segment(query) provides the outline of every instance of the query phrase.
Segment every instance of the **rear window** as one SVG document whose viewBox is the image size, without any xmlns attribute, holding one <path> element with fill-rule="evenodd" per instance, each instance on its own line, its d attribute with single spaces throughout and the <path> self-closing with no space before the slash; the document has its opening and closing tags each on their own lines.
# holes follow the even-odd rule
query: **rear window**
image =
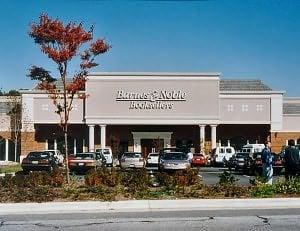
<svg viewBox="0 0 300 231">
<path fill-rule="evenodd" d="M 110 153 L 109 149 L 97 149 L 96 152 L 104 154 L 110 154 Z"/>
<path fill-rule="evenodd" d="M 238 158 L 248 157 L 250 155 L 247 153 L 239 153 L 236 155 L 237 157 Z"/>
<path fill-rule="evenodd" d="M 79 153 L 75 155 L 75 159 L 94 159 L 94 155 L 93 154 Z"/>
<path fill-rule="evenodd" d="M 158 156 L 160 155 L 157 153 L 151 153 L 148 155 L 152 157 L 155 156 L 153 157 Z"/>
<path fill-rule="evenodd" d="M 231 148 L 227 148 L 226 151 L 226 153 L 232 153 L 232 149 Z"/>
<path fill-rule="evenodd" d="M 50 157 L 50 153 L 46 152 L 33 152 L 29 153 L 27 157 L 30 158 L 48 158 Z"/>
<path fill-rule="evenodd" d="M 200 157 L 204 157 L 204 155 L 200 154 L 193 154 L 193 157 L 199 158 Z"/>
<path fill-rule="evenodd" d="M 124 153 L 124 157 L 129 158 L 141 158 L 141 153 Z"/>
<path fill-rule="evenodd" d="M 185 160 L 187 159 L 187 155 L 185 153 L 181 152 L 172 152 L 168 153 L 163 153 L 162 158 L 162 159 L 167 160 Z"/>
</svg>

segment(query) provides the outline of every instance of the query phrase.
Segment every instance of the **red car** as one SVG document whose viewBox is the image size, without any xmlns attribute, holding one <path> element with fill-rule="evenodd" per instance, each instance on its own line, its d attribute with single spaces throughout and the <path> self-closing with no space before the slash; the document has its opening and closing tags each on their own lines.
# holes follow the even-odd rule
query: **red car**
<svg viewBox="0 0 300 231">
<path fill-rule="evenodd" d="M 194 155 L 193 153 L 192 165 L 195 166 L 205 166 L 207 164 L 207 160 L 205 156 L 204 155 L 199 153 L 195 153 Z"/>
</svg>

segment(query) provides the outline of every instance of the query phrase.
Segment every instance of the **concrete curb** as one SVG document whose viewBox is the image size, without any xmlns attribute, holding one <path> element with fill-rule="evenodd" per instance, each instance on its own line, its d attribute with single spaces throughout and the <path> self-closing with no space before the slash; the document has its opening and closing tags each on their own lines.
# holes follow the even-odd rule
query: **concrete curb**
<svg viewBox="0 0 300 231">
<path fill-rule="evenodd" d="M 144 211 L 148 212 L 153 211 L 167 211 L 202 210 L 232 210 L 263 209 L 273 209 L 300 208 L 300 198 L 272 198 L 268 199 L 203 199 L 181 200 L 133 200 L 109 202 L 90 201 L 84 202 L 58 202 L 36 203 L 0 203 L 0 215 L 21 214 L 39 214 L 62 213 L 93 213 L 97 212 L 101 213 L 118 212 L 129 212 Z"/>
</svg>

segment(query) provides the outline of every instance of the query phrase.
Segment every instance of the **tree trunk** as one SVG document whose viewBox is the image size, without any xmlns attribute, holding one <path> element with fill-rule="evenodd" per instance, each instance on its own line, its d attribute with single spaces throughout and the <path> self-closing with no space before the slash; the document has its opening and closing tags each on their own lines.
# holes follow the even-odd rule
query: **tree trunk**
<svg viewBox="0 0 300 231">
<path fill-rule="evenodd" d="M 66 172 L 67 181 L 68 185 L 70 181 L 69 172 L 68 156 L 68 143 L 67 124 L 65 124 L 64 138 L 65 140 L 65 156 L 66 162 L 65 160 L 66 166 Z"/>
<path fill-rule="evenodd" d="M 17 159 L 17 140 L 15 137 L 14 144 L 14 160 L 16 163 Z"/>
</svg>

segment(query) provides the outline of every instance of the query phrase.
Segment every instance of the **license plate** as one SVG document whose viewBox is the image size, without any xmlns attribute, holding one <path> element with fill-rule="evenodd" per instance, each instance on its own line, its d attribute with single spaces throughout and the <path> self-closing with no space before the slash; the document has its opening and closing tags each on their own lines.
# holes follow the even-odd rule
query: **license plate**
<svg viewBox="0 0 300 231">
<path fill-rule="evenodd" d="M 32 161 L 32 164 L 38 164 L 38 161 Z"/>
<path fill-rule="evenodd" d="M 84 166 L 84 163 L 78 163 L 78 166 Z"/>
<path fill-rule="evenodd" d="M 130 167 L 135 167 L 135 165 L 134 164 L 130 164 Z"/>
</svg>

